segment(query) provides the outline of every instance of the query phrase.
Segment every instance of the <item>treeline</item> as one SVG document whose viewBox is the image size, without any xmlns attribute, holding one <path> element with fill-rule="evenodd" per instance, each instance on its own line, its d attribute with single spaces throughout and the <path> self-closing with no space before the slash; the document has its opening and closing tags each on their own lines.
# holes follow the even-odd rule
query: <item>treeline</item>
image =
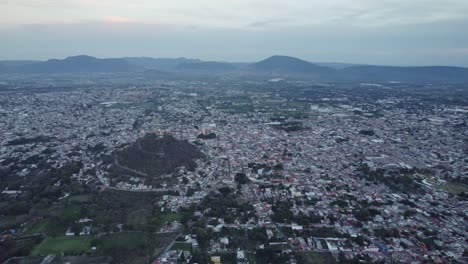
<svg viewBox="0 0 468 264">
<path fill-rule="evenodd" d="M 12 146 L 17 145 L 21 145 L 37 143 L 42 143 L 49 142 L 55 138 L 41 135 L 36 137 L 30 138 L 21 137 L 10 141 L 6 144 Z"/>
<path fill-rule="evenodd" d="M 419 193 L 423 194 L 425 191 L 422 187 L 420 183 L 417 182 L 414 176 L 415 173 L 429 173 L 429 170 L 421 170 L 413 168 L 412 169 L 400 168 L 396 170 L 386 170 L 379 168 L 373 170 L 369 167 L 367 163 L 365 163 L 358 168 L 361 177 L 376 184 L 382 183 L 389 187 L 393 192 L 410 193 Z"/>
<path fill-rule="evenodd" d="M 47 208 L 55 201 L 66 193 L 75 192 L 79 192 L 82 187 L 76 183 L 72 184 L 71 176 L 78 173 L 82 167 L 81 163 L 77 162 L 67 164 L 59 168 L 52 168 L 46 172 L 42 172 L 37 175 L 31 176 L 27 178 L 18 178 L 8 183 L 8 190 L 17 190 L 22 191 L 14 197 L 2 195 L 0 198 L 3 203 L 0 203 L 0 215 L 17 215 L 28 214 L 32 208 L 43 209 Z"/>
</svg>

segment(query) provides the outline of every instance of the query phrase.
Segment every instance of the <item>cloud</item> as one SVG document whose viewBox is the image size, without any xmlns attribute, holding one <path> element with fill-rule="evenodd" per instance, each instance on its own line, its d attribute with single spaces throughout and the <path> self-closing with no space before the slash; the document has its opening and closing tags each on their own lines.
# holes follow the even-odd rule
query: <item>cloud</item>
<svg viewBox="0 0 468 264">
<path fill-rule="evenodd" d="M 257 21 L 247 24 L 247 27 L 258 28 L 262 28 L 271 27 L 276 25 L 280 25 L 284 23 L 286 23 L 290 21 L 289 19 L 271 19 L 269 20 Z"/>
<path fill-rule="evenodd" d="M 467 65 L 468 36 L 465 31 L 468 26 L 468 0 L 446 0 L 442 1 L 428 0 L 296 0 L 292 1 L 276 0 L 129 0 L 0 0 L 0 33 L 3 37 L 0 43 L 0 57 L 14 59 L 64 57 L 75 54 L 87 54 L 103 57 L 136 56 L 173 57 L 185 56 L 213 60 L 246 61 L 259 60 L 274 54 L 285 54 L 315 61 L 338 61 L 371 64 Z"/>
<path fill-rule="evenodd" d="M 276 0 L 136 0 L 129 1 L 98 0 L 7 0 L 0 3 L 3 23 L 48 23 L 56 21 L 64 21 L 69 22 L 85 20 L 97 20 L 110 15 L 149 23 L 156 22 L 210 28 L 232 28 L 255 27 L 259 28 L 278 27 L 302 27 L 346 24 L 358 27 L 382 27 L 398 25 L 408 25 L 460 19 L 467 19 L 468 7 L 468 1 L 464 0 L 367 0 L 296 0 L 292 1 Z"/>
<path fill-rule="evenodd" d="M 102 21 L 104 21 L 106 23 L 116 24 L 123 23 L 136 23 L 140 22 L 140 21 L 124 17 L 116 16 L 107 16 L 102 19 Z"/>
<path fill-rule="evenodd" d="M 454 48 L 446 49 L 442 51 L 443 53 L 451 55 L 455 55 L 468 56 L 468 47 L 464 48 Z"/>
</svg>

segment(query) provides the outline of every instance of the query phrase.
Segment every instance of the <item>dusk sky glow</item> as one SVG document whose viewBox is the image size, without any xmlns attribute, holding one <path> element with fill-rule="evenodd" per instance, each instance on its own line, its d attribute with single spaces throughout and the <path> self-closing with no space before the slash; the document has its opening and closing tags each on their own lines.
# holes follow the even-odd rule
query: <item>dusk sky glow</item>
<svg viewBox="0 0 468 264">
<path fill-rule="evenodd" d="M 122 1 L 98 0 L 0 0 L 0 36 L 0 59 L 38 59 L 61 58 L 73 55 L 84 54 L 101 57 L 145 56 L 158 57 L 185 57 L 224 61 L 256 61 L 275 54 L 295 56 L 311 61 L 344 62 L 395 65 L 443 65 L 468 66 L 468 0 L 447 0 L 443 1 L 429 0 L 332 0 L 328 1 L 306 0 L 283 1 L 277 0 L 144 0 Z"/>
</svg>

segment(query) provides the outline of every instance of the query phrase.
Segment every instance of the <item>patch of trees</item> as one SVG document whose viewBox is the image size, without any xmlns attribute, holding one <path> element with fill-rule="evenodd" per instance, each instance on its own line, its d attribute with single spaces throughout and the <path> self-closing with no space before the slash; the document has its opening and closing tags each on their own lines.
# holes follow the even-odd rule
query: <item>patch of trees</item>
<svg viewBox="0 0 468 264">
<path fill-rule="evenodd" d="M 225 196 L 233 192 L 234 191 L 230 188 L 225 186 L 226 187 L 222 187 L 218 189 L 219 192 L 224 196 Z"/>
<path fill-rule="evenodd" d="M 336 139 L 335 137 L 335 142 L 338 143 L 346 142 L 350 140 L 349 137 L 341 138 L 343 137 L 337 137 Z"/>
<path fill-rule="evenodd" d="M 245 184 L 249 182 L 249 180 L 247 176 L 245 175 L 247 174 L 241 173 L 237 173 L 235 176 L 235 182 L 237 182 L 239 184 Z"/>
<path fill-rule="evenodd" d="M 359 133 L 360 134 L 368 136 L 374 136 L 375 134 L 376 133 L 372 130 L 360 130 Z"/>
<path fill-rule="evenodd" d="M 133 170 L 155 176 L 172 173 L 175 168 L 183 166 L 189 170 L 193 171 L 196 167 L 195 159 L 204 158 L 204 154 L 200 152 L 196 146 L 191 144 L 187 141 L 180 141 L 169 135 L 167 135 L 161 138 L 154 134 L 148 134 L 122 150 L 117 152 L 115 156 L 121 166 L 125 166 Z"/>
<path fill-rule="evenodd" d="M 254 242 L 257 244 L 266 244 L 268 241 L 268 236 L 267 236 L 265 228 L 254 228 L 256 229 L 248 230 L 247 231 L 247 236 L 249 240 Z"/>
<path fill-rule="evenodd" d="M 42 240 L 42 237 L 33 237 L 29 239 L 17 240 L 10 239 L 2 242 L 0 242 L 0 262 L 4 263 L 3 262 L 12 257 L 28 256 L 33 248 Z"/>
<path fill-rule="evenodd" d="M 99 143 L 94 146 L 92 146 L 88 145 L 87 150 L 94 153 L 98 154 L 104 152 L 106 149 L 105 145 L 103 143 Z"/>
<path fill-rule="evenodd" d="M 255 255 L 256 259 L 256 263 L 260 264 L 279 263 L 287 263 L 291 257 L 287 254 L 282 252 L 282 250 L 277 250 L 270 248 L 266 248 L 264 249 L 259 249 L 257 250 Z"/>
<path fill-rule="evenodd" d="M 429 236 L 431 237 L 420 238 L 422 237 L 417 237 L 418 240 L 426 245 L 426 248 L 431 251 L 436 250 L 442 250 L 442 248 L 436 244 L 435 243 L 434 241 L 438 239 L 438 238 L 434 236 Z"/>
<path fill-rule="evenodd" d="M 52 141 L 55 138 L 41 135 L 36 137 L 30 138 L 21 137 L 10 141 L 6 144 L 12 146 L 17 145 L 21 145 L 37 143 L 44 143 Z"/>
<path fill-rule="evenodd" d="M 218 136 L 215 133 L 211 132 L 207 134 L 200 134 L 196 137 L 199 139 L 203 139 L 207 140 L 210 139 L 214 139 Z"/>
<path fill-rule="evenodd" d="M 352 264 L 371 263 L 385 263 L 383 262 L 378 262 L 372 261 L 372 257 L 371 259 L 367 254 L 359 254 L 355 256 L 351 259 L 346 259 L 344 253 L 342 252 L 341 251 L 338 257 L 338 263 L 347 264 Z"/>
<path fill-rule="evenodd" d="M 370 243 L 371 242 L 365 239 L 365 238 L 361 236 L 356 236 L 358 237 L 351 237 L 350 239 L 354 242 L 360 246 L 365 246 L 365 245 Z"/>
<path fill-rule="evenodd" d="M 133 122 L 132 127 L 133 130 L 137 130 L 137 129 L 141 128 L 144 123 L 144 120 L 143 120 L 139 118 L 138 118 Z"/>
<path fill-rule="evenodd" d="M 188 188 L 187 193 L 186 191 L 186 196 L 189 197 L 193 196 L 195 194 L 196 190 L 192 188 Z"/>
<path fill-rule="evenodd" d="M 291 221 L 303 226 L 308 226 L 311 224 L 315 224 L 320 223 L 323 218 L 321 216 L 311 213 L 313 214 L 306 215 L 301 213 L 292 217 Z"/>
<path fill-rule="evenodd" d="M 293 205 L 294 204 L 290 201 L 277 201 L 272 207 L 272 211 L 275 213 L 272 215 L 272 219 L 274 222 L 283 223 L 290 223 L 294 216 L 290 209 Z"/>
<path fill-rule="evenodd" d="M 82 163 L 70 163 L 59 168 L 52 168 L 47 172 L 43 172 L 28 178 L 18 178 L 8 183 L 9 190 L 16 190 L 23 186 L 21 189 L 23 192 L 13 199 L 9 198 L 8 203 L 2 204 L 0 206 L 0 214 L 11 215 L 17 215 L 26 214 L 33 208 L 43 209 L 48 207 L 66 192 L 73 192 L 78 190 L 81 188 L 77 184 L 73 184 L 71 178 L 72 175 L 78 173 L 82 167 Z"/>
<path fill-rule="evenodd" d="M 272 168 L 277 171 L 283 170 L 284 167 L 282 163 L 279 163 L 277 164 Z"/>
<path fill-rule="evenodd" d="M 314 223 L 320 223 L 323 218 L 320 216 L 312 213 L 306 214 L 302 213 L 296 214 L 296 215 L 292 213 L 291 208 L 293 205 L 293 201 L 276 201 L 272 207 L 272 211 L 275 213 L 272 216 L 272 220 L 279 223 L 296 223 L 300 225 L 307 226 Z"/>
<path fill-rule="evenodd" d="M 342 208 L 348 207 L 348 202 L 342 199 L 337 199 L 330 203 L 330 207 L 331 206 L 337 205 Z"/>
<path fill-rule="evenodd" d="M 346 236 L 335 229 L 330 227 L 320 227 L 318 228 L 311 228 L 303 231 L 304 235 L 304 236 L 321 237 L 330 237 L 341 238 Z"/>
<path fill-rule="evenodd" d="M 248 163 L 248 166 L 251 170 L 252 168 L 252 171 L 256 172 L 261 169 L 264 169 L 265 172 L 267 172 L 271 171 L 272 167 L 268 165 L 263 163 Z"/>
<path fill-rule="evenodd" d="M 466 200 L 467 198 L 468 200 L 468 192 L 462 192 L 458 194 L 459 197 Z"/>
<path fill-rule="evenodd" d="M 428 170 L 422 170 L 401 168 L 396 171 L 387 171 L 383 169 L 379 168 L 372 170 L 370 168 L 365 162 L 358 170 L 361 172 L 360 176 L 367 180 L 377 184 L 378 183 L 383 183 L 393 191 L 395 192 L 408 193 L 413 193 L 415 192 L 424 194 L 425 190 L 421 186 L 420 184 L 416 182 L 414 177 L 414 173 L 419 172 L 426 173 Z"/>
<path fill-rule="evenodd" d="M 237 218 L 244 222 L 245 222 L 251 217 L 255 217 L 253 206 L 249 203 L 241 202 L 236 194 L 231 191 L 233 190 L 229 188 L 230 192 L 225 194 L 212 192 L 206 196 L 199 206 L 200 210 L 205 211 L 203 210 L 210 209 L 204 216 L 218 218 L 223 218 L 226 222 L 231 223 Z"/>
<path fill-rule="evenodd" d="M 410 201 L 407 199 L 403 199 L 399 201 L 400 203 L 411 207 L 416 207 L 416 204 L 411 201 Z"/>
<path fill-rule="evenodd" d="M 93 219 L 95 224 L 100 224 L 104 226 L 102 231 L 106 232 L 111 231 L 113 226 L 117 224 L 123 224 L 124 230 L 133 230 L 153 232 L 158 231 L 156 227 L 166 224 L 165 219 L 162 215 L 163 214 L 158 207 L 154 207 L 155 199 L 154 194 L 147 193 L 129 192 L 108 190 L 95 193 L 89 203 L 83 211 L 84 215 Z"/>
<path fill-rule="evenodd" d="M 289 121 L 291 122 L 286 122 L 279 125 L 274 125 L 273 127 L 279 130 L 283 130 L 287 132 L 291 132 L 304 130 L 305 128 L 302 123 L 303 122 L 295 121 Z"/>
<path fill-rule="evenodd" d="M 357 219 L 361 221 L 368 221 L 375 217 L 375 216 L 380 214 L 381 213 L 377 210 L 372 208 L 361 208 L 353 210 L 353 213 L 356 218 Z"/>
<path fill-rule="evenodd" d="M 391 228 L 387 229 L 381 228 L 377 228 L 379 229 L 374 229 L 374 234 L 378 237 L 382 239 L 391 238 L 399 238 L 400 236 L 400 231 L 396 228 Z"/>
</svg>

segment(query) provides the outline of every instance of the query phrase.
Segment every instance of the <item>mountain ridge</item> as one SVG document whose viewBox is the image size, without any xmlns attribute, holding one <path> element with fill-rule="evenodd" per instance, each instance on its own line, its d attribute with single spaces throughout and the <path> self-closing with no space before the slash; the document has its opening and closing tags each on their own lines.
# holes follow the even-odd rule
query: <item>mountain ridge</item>
<svg viewBox="0 0 468 264">
<path fill-rule="evenodd" d="M 275 55 L 258 62 L 250 63 L 235 63 L 212 61 L 205 61 L 197 59 L 179 58 L 172 59 L 168 58 L 132 57 L 102 59 L 85 55 L 67 57 L 63 59 L 53 59 L 45 61 L 6 61 L 6 65 L 0 61 L 0 73 L 77 73 L 110 72 L 133 72 L 155 70 L 161 74 L 173 72 L 194 72 L 198 74 L 207 74 L 212 72 L 229 74 L 231 72 L 262 76 L 295 76 L 327 81 L 391 81 L 414 82 L 468 82 L 468 68 L 452 66 L 384 66 L 329 63 L 314 63 L 294 57 L 281 55 Z"/>
<path fill-rule="evenodd" d="M 16 66 L 8 67 L 8 72 L 21 73 L 74 73 L 105 72 L 125 72 L 137 70 L 139 68 L 122 59 L 117 58 L 103 59 L 99 59 L 91 56 L 83 55 L 79 55 L 77 56 L 71 56 L 62 60 L 56 59 L 51 59 L 46 61 Z"/>
<path fill-rule="evenodd" d="M 270 57 L 259 62 L 254 63 L 250 65 L 250 68 L 261 71 L 282 72 L 303 73 L 329 73 L 333 71 L 333 69 L 328 67 L 320 66 L 317 65 L 304 60 L 289 56 L 281 55 L 275 55 Z"/>
<path fill-rule="evenodd" d="M 185 63 L 179 64 L 176 68 L 176 69 L 181 70 L 186 70 L 205 71 L 228 71 L 235 70 L 238 68 L 233 65 L 228 63 L 209 61 L 205 62 L 193 63 Z"/>
</svg>

